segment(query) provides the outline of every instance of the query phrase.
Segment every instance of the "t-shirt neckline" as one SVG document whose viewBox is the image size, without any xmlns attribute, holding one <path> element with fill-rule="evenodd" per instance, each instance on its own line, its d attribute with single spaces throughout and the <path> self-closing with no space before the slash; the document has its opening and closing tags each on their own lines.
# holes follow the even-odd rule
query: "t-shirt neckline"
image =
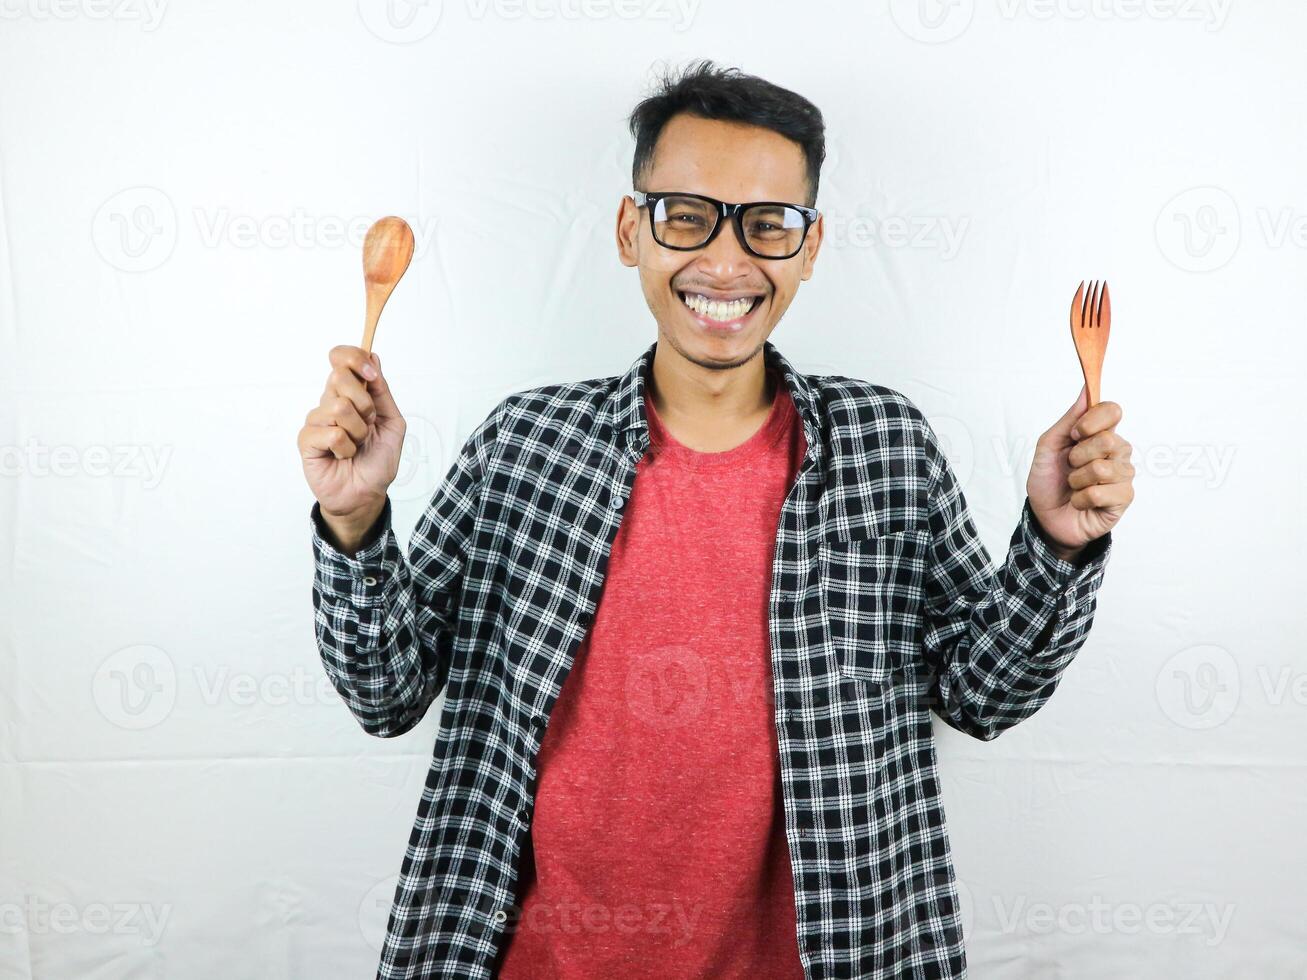
<svg viewBox="0 0 1307 980">
<path fill-rule="evenodd" d="M 768 374 L 775 381 L 775 393 L 770 410 L 762 425 L 744 442 L 730 449 L 717 452 L 695 450 L 678 441 L 667 429 L 653 404 L 647 385 L 644 391 L 644 399 L 650 435 L 651 451 L 665 460 L 675 460 L 678 464 L 701 468 L 714 468 L 735 466 L 753 459 L 774 446 L 788 426 L 793 412 L 793 402 L 785 386 L 773 371 Z"/>
</svg>

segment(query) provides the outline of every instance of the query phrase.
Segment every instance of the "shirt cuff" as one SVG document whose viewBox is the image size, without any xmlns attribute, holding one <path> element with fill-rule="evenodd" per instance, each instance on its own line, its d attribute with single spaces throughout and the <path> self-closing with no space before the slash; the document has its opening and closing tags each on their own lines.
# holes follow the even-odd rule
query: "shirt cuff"
<svg viewBox="0 0 1307 980">
<path fill-rule="evenodd" d="M 1112 531 L 1086 544 L 1073 562 L 1057 556 L 1044 535 L 1027 496 L 1024 502 L 1020 521 L 1011 541 L 1015 545 L 1020 545 L 1015 570 L 1018 579 L 1027 590 L 1047 595 L 1053 595 L 1088 584 L 1097 576 L 1101 576 L 1112 547 Z"/>
<path fill-rule="evenodd" d="M 364 537 L 358 550 L 352 555 L 342 552 L 331 543 L 331 535 L 323 520 L 319 503 L 315 501 L 310 513 L 312 532 L 312 547 L 315 560 L 315 586 L 325 595 L 336 597 L 360 606 L 380 603 L 386 598 L 389 584 L 397 581 L 395 572 L 399 551 L 391 523 L 392 517 L 391 500 L 387 496 L 382 512 Z"/>
</svg>

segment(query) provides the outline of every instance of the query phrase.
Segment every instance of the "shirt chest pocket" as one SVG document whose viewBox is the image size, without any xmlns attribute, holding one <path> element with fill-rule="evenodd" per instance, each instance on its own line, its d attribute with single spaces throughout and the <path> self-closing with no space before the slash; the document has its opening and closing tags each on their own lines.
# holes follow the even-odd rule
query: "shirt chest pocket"
<svg viewBox="0 0 1307 980">
<path fill-rule="evenodd" d="M 822 590 L 825 598 L 830 635 L 837 666 L 844 675 L 875 683 L 887 683 L 893 674 L 908 670 L 920 656 L 923 625 L 924 586 L 930 551 L 930 532 L 924 520 L 883 521 L 880 531 L 872 536 L 842 537 L 828 534 L 818 545 Z"/>
</svg>

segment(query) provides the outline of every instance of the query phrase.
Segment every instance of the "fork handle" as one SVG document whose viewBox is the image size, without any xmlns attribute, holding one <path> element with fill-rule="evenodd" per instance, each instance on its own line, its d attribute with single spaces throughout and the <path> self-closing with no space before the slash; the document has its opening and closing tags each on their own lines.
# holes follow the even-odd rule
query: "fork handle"
<svg viewBox="0 0 1307 980">
<path fill-rule="evenodd" d="M 1099 403 L 1100 399 L 1101 373 L 1101 364 L 1091 364 L 1087 365 L 1082 362 L 1082 369 L 1088 394 L 1088 407 L 1092 407 Z"/>
</svg>

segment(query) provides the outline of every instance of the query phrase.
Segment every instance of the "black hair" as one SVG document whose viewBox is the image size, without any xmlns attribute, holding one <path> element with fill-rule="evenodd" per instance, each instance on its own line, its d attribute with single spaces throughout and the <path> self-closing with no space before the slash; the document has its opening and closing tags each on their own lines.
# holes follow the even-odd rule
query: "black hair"
<svg viewBox="0 0 1307 980">
<path fill-rule="evenodd" d="M 655 91 L 636 106 L 629 117 L 629 128 L 636 142 L 632 170 L 633 185 L 638 188 L 643 172 L 651 165 L 658 137 L 669 120 L 682 111 L 704 119 L 739 122 L 767 128 L 796 142 L 801 146 L 806 160 L 808 192 L 807 206 L 815 206 L 821 166 L 825 158 L 825 128 L 820 110 L 811 102 L 798 94 L 735 68 L 720 68 L 709 59 L 689 63 L 678 76 L 674 71 L 664 72 Z"/>
</svg>

